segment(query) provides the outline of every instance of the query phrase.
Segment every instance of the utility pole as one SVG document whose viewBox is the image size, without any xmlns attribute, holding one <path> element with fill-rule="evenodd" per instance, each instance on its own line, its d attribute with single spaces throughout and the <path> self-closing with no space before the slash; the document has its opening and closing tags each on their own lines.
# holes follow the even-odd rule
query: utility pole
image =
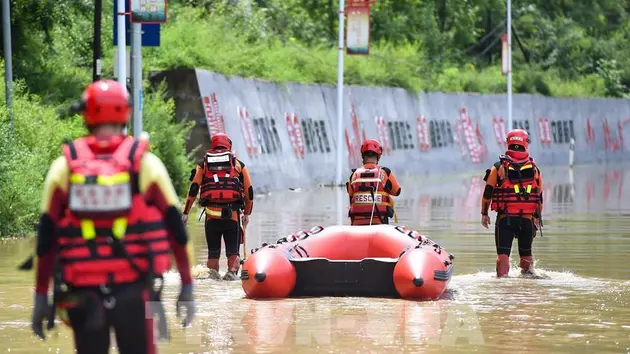
<svg viewBox="0 0 630 354">
<path fill-rule="evenodd" d="M 3 43 L 5 66 L 5 85 L 6 105 L 10 113 L 10 132 L 13 136 L 14 124 L 14 118 L 12 96 L 13 85 L 12 62 L 11 24 L 10 19 L 10 5 L 9 0 L 3 0 L 2 8 L 3 18 Z"/>
<path fill-rule="evenodd" d="M 133 124 L 132 128 L 134 137 L 139 138 L 143 130 L 142 121 L 142 25 L 139 23 L 132 23 L 131 52 L 131 81 L 133 100 Z"/>
<path fill-rule="evenodd" d="M 508 36 L 507 34 L 508 52 L 508 62 L 507 66 L 508 70 L 507 75 L 507 88 L 508 110 L 508 116 L 507 127 L 508 131 L 513 130 L 512 111 L 512 62 L 511 39 L 512 30 L 511 21 L 511 0 L 507 0 L 507 28 Z"/>
<path fill-rule="evenodd" d="M 342 185 L 343 151 L 343 103 L 344 57 L 344 24 L 345 20 L 344 15 L 344 8 L 345 0 L 339 0 L 339 6 L 338 13 L 339 17 L 338 32 L 338 67 L 337 90 L 337 166 L 336 185 Z"/>
<path fill-rule="evenodd" d="M 127 87 L 126 58 L 126 27 L 125 23 L 126 19 L 125 6 L 126 0 L 117 0 L 117 35 L 118 59 L 117 57 L 118 65 L 118 81 L 123 87 Z"/>
<path fill-rule="evenodd" d="M 102 47 L 101 42 L 102 20 L 102 0 L 95 0 L 94 19 L 94 28 L 93 51 L 93 82 L 100 80 L 101 76 L 101 67 Z"/>
<path fill-rule="evenodd" d="M 117 0 L 117 11 L 116 15 L 117 19 L 116 23 L 117 29 L 117 67 L 118 71 L 117 76 L 117 80 L 123 87 L 127 87 L 126 58 L 126 23 L 125 0 Z M 127 125 L 123 129 L 123 133 L 127 135 Z"/>
</svg>

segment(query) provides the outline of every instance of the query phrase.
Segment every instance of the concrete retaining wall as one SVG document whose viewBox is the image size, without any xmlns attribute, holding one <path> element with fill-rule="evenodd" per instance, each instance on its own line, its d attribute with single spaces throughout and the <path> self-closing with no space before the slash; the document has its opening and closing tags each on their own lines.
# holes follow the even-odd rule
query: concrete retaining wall
<svg viewBox="0 0 630 354">
<path fill-rule="evenodd" d="M 336 87 L 322 85 L 288 84 L 283 85 L 236 77 L 228 77 L 203 70 L 176 70 L 152 75 L 153 82 L 166 80 L 171 94 L 175 99 L 178 118 L 197 121 L 189 147 L 202 146 L 198 158 L 208 146 L 209 134 L 223 131 L 231 136 L 238 156 L 250 169 L 253 181 L 259 189 L 268 190 L 334 182 L 336 171 Z M 359 163 L 359 147 L 363 138 L 377 138 L 386 148 L 380 164 L 392 168 L 398 175 L 411 174 L 418 175 L 471 172 L 482 173 L 505 150 L 506 118 L 506 95 L 425 93 L 417 95 L 395 88 L 374 88 L 347 86 L 344 90 L 344 180 Z M 539 165 L 567 165 L 569 161 L 570 140 L 575 139 L 575 164 L 628 161 L 628 144 L 624 139 L 623 129 L 630 130 L 630 100 L 612 99 L 564 99 L 518 94 L 513 96 L 513 125 L 528 131 L 532 140 L 530 152 Z"/>
</svg>

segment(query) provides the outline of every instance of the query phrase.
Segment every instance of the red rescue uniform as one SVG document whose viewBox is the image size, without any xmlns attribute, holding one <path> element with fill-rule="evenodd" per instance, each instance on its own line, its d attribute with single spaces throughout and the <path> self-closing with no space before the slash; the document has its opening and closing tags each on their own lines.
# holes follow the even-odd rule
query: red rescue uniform
<svg viewBox="0 0 630 354">
<path fill-rule="evenodd" d="M 484 178 L 486 184 L 481 201 L 482 224 L 487 227 L 489 220 L 488 213 L 489 209 L 497 213 L 497 218 L 495 224 L 495 243 L 497 254 L 497 276 L 501 277 L 507 275 L 509 271 L 509 259 L 514 238 L 518 238 L 518 248 L 520 259 L 520 267 L 524 273 L 531 273 L 533 264 L 532 249 L 533 240 L 539 227 L 543 208 L 543 179 L 539 169 L 526 150 L 529 143 L 529 135 L 524 130 L 516 129 L 509 133 L 506 140 L 509 149 L 487 172 Z"/>
<path fill-rule="evenodd" d="M 225 244 L 228 271 L 224 277 L 225 280 L 238 280 L 236 274 L 240 267 L 239 250 L 245 239 L 245 228 L 241 222 L 241 217 L 248 218 L 253 209 L 254 192 L 249 173 L 243 162 L 237 159 L 232 151 L 232 140 L 225 134 L 219 133 L 214 135 L 211 139 L 211 147 L 206 153 L 203 162 L 198 164 L 191 174 L 191 182 L 184 210 L 184 214 L 188 215 L 198 195 L 199 197 L 199 204 L 205 208 L 205 233 L 208 249 L 207 267 L 218 272 L 221 252 L 221 239 Z"/>
<path fill-rule="evenodd" d="M 108 354 L 110 347 L 110 328 L 115 331 L 118 352 L 122 354 L 155 354 L 156 350 L 153 332 L 153 316 L 159 316 L 161 339 L 167 336 L 165 314 L 160 302 L 161 288 L 155 289 L 156 282 L 170 266 L 169 250 L 174 253 L 182 283 L 176 306 L 186 308 L 186 324 L 191 324 L 195 310 L 189 259 L 187 252 L 188 239 L 179 209 L 178 199 L 165 167 L 160 159 L 148 151 L 148 139 L 124 136 L 123 129 L 131 114 L 129 94 L 125 87 L 116 81 L 104 80 L 91 83 L 83 93 L 81 102 L 73 106 L 81 113 L 90 135 L 65 144 L 62 155 L 54 161 L 45 179 L 37 241 L 37 271 L 31 330 L 44 340 L 43 320 L 48 317 L 49 325 L 54 323 L 54 310 L 58 308 L 65 323 L 72 327 L 76 352 L 80 354 Z M 53 313 L 49 313 L 48 288 L 54 272 Z"/>
<path fill-rule="evenodd" d="M 388 224 L 390 218 L 394 216 L 394 204 L 392 196 L 398 196 L 401 192 L 401 188 L 393 173 L 389 168 L 379 166 L 375 163 L 366 163 L 360 168 L 355 170 L 351 175 L 347 184 L 347 190 L 349 197 L 350 208 L 349 209 L 349 216 L 351 220 L 351 225 L 365 225 Z"/>
<path fill-rule="evenodd" d="M 53 264 L 58 255 L 62 282 L 68 286 L 70 293 L 86 299 L 80 307 L 70 307 L 67 314 L 69 321 L 75 332 L 75 342 L 78 353 L 102 353 L 109 349 L 109 326 L 115 327 L 120 353 L 155 353 L 152 325 L 148 325 L 145 304 L 150 295 L 145 282 L 150 272 L 157 278 L 170 268 L 169 250 L 173 252 L 183 284 L 192 284 L 187 246 L 188 239 L 178 211 L 178 199 L 163 163 L 148 150 L 148 142 L 118 135 L 107 141 L 91 136 L 79 139 L 64 147 L 64 155 L 53 162 L 46 178 L 37 245 L 38 256 L 36 294 L 46 294 L 54 268 Z M 118 300 L 114 308 L 106 310 L 104 318 L 102 304 L 109 296 Z"/>
</svg>

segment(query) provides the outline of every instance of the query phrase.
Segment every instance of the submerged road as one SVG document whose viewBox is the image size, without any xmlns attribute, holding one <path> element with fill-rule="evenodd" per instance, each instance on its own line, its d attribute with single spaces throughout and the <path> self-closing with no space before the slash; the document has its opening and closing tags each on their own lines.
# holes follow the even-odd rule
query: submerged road
<svg viewBox="0 0 630 354">
<path fill-rule="evenodd" d="M 455 255 L 455 275 L 443 300 L 430 302 L 358 298 L 327 298 L 256 301 L 245 299 L 240 283 L 205 279 L 206 246 L 201 223 L 191 216 L 189 226 L 195 244 L 196 262 L 193 272 L 197 279 L 195 291 L 199 312 L 192 328 L 180 329 L 175 318 L 174 303 L 179 287 L 179 274 L 169 272 L 164 296 L 172 335 L 171 343 L 160 345 L 160 353 L 380 353 L 384 352 L 435 353 L 630 353 L 630 268 L 627 260 L 630 253 L 630 168 L 610 166 L 578 166 L 572 172 L 565 168 L 542 168 L 545 179 L 545 205 L 543 236 L 535 238 L 534 249 L 537 271 L 545 279 L 524 279 L 519 276 L 517 250 L 514 246 L 510 279 L 497 279 L 494 274 L 495 258 L 493 231 L 480 226 L 479 200 L 484 184 L 479 177 L 450 177 L 428 180 L 411 176 L 400 177 L 404 193 L 396 200 L 399 222 L 433 239 Z M 73 353 L 71 332 L 61 324 L 44 343 L 36 339 L 30 332 L 33 274 L 17 272 L 16 267 L 33 249 L 34 240 L 6 241 L 0 247 L 0 353 Z M 342 204 L 344 224 L 347 199 L 341 190 L 323 188 L 314 190 L 282 191 L 258 197 L 248 230 L 247 245 L 250 249 L 292 233 L 318 225 L 329 226 L 339 222 L 338 199 Z M 225 261 L 222 257 L 221 266 L 225 272 Z"/>
</svg>

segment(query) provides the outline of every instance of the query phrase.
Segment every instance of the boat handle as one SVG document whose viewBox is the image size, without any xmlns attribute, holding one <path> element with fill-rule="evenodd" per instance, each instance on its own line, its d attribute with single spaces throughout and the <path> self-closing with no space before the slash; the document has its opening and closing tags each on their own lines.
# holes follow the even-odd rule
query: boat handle
<svg viewBox="0 0 630 354">
<path fill-rule="evenodd" d="M 407 235 L 408 236 L 415 239 L 415 237 L 413 235 L 413 230 L 409 230 L 407 233 L 403 228 L 404 227 L 399 226 L 395 226 L 395 229 L 400 232 Z"/>
<path fill-rule="evenodd" d="M 305 258 L 309 258 L 310 256 L 307 251 L 303 247 L 298 244 L 299 245 L 296 245 L 292 248 L 300 257 Z M 301 253 L 303 252 L 304 254 Z"/>
<path fill-rule="evenodd" d="M 308 256 L 310 259 L 310 256 L 305 248 L 300 245 L 296 245 L 296 247 L 298 247 L 303 251 L 307 258 Z"/>
<path fill-rule="evenodd" d="M 405 234 L 404 228 L 403 230 L 401 226 L 395 226 L 395 229 L 400 232 L 404 234 Z"/>
<path fill-rule="evenodd" d="M 314 234 L 321 232 L 324 228 L 321 226 L 316 226 L 314 227 L 309 231 L 311 235 Z"/>
</svg>

